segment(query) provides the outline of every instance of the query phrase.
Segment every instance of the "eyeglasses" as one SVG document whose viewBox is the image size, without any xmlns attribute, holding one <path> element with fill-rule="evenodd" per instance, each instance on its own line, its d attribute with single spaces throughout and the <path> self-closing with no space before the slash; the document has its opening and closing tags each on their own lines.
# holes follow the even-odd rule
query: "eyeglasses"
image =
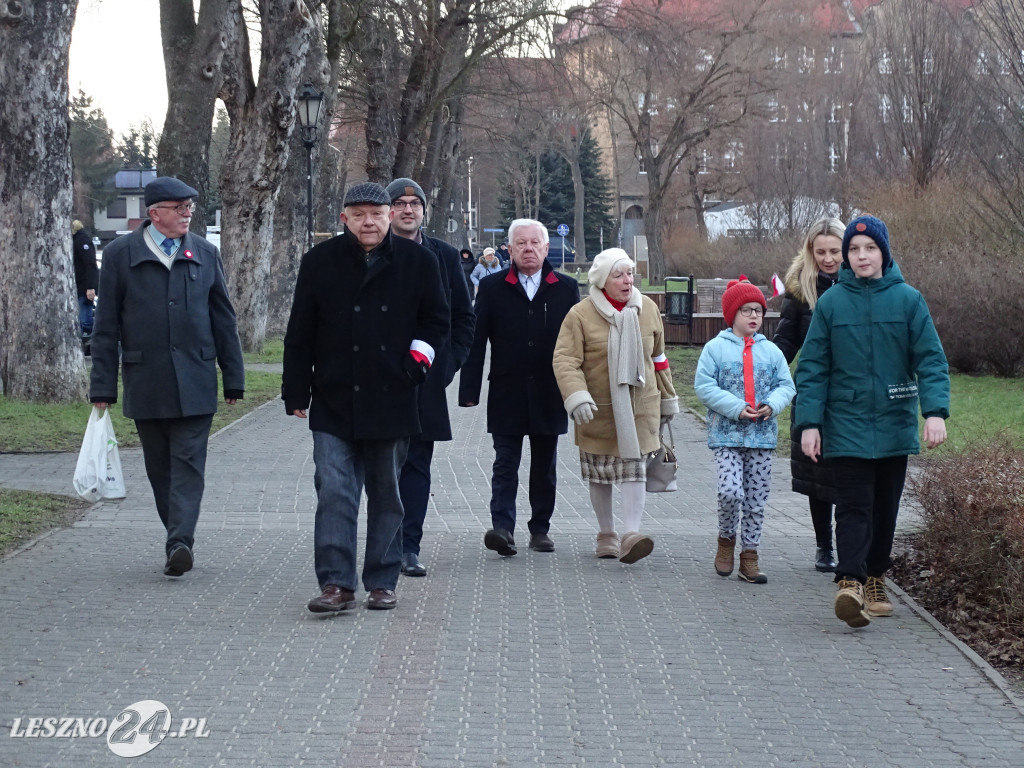
<svg viewBox="0 0 1024 768">
<path fill-rule="evenodd" d="M 746 317 L 756 316 L 760 316 L 764 314 L 764 309 L 760 307 L 741 307 L 739 310 L 740 314 Z"/>
<path fill-rule="evenodd" d="M 187 203 L 184 203 L 172 206 L 165 206 L 155 205 L 150 207 L 161 209 L 174 210 L 177 214 L 182 215 L 190 214 L 194 212 L 196 208 L 195 202 L 191 202 Z"/>
<path fill-rule="evenodd" d="M 422 209 L 422 201 L 418 198 L 408 201 L 396 200 L 390 205 L 394 208 L 401 210 L 407 207 L 413 211 Z"/>
</svg>

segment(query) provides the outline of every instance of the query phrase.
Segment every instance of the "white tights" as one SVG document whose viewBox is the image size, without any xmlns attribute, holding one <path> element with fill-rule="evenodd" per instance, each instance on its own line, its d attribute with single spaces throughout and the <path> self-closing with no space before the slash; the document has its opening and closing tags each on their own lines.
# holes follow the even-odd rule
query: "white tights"
<svg viewBox="0 0 1024 768">
<path fill-rule="evenodd" d="M 625 532 L 638 532 L 645 507 L 646 495 L 645 483 L 637 481 L 619 483 L 622 500 L 622 506 L 621 515 Z M 612 511 L 612 484 L 590 482 L 589 486 L 591 502 L 597 518 L 600 531 L 606 533 L 614 531 L 614 523 Z"/>
</svg>

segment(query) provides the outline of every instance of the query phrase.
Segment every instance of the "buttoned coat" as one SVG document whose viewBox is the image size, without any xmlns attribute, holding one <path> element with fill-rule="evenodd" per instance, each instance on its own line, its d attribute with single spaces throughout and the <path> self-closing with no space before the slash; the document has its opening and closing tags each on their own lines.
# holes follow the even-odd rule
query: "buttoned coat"
<svg viewBox="0 0 1024 768">
<path fill-rule="evenodd" d="M 118 238 L 105 248 L 92 341 L 91 402 L 116 403 L 119 359 L 122 367 L 124 416 L 135 419 L 176 418 L 212 414 L 218 409 L 217 364 L 221 368 L 225 397 L 241 397 L 244 390 L 244 366 L 234 311 L 229 297 L 218 248 L 193 233 L 186 233 L 169 269 L 150 249 L 144 236 L 149 220 L 133 232 Z"/>
<path fill-rule="evenodd" d="M 443 345 L 438 351 L 426 381 L 419 388 L 418 397 L 422 439 L 432 441 L 446 441 L 452 439 L 452 435 L 446 393 L 446 389 L 467 359 L 474 336 L 475 316 L 467 284 L 464 278 L 458 251 L 451 245 L 441 240 L 424 235 L 422 245 L 437 257 L 443 287 L 450 311 L 450 331 Z"/>
<path fill-rule="evenodd" d="M 302 257 L 284 344 L 282 395 L 287 413 L 309 409 L 309 429 L 326 432 L 345 440 L 396 439 L 421 433 L 416 387 L 406 371 L 412 341 L 418 340 L 429 344 L 435 352 L 442 348 L 449 330 L 449 314 L 436 257 L 421 245 L 389 233 L 373 253 L 375 260 L 368 268 L 365 253 L 355 236 L 347 232 L 315 246 Z"/>
<path fill-rule="evenodd" d="M 554 354 L 554 370 L 568 415 L 582 402 L 592 402 L 598 407 L 591 422 L 575 426 L 575 443 L 586 453 L 608 456 L 620 456 L 613 409 L 608 359 L 608 342 L 615 309 L 599 289 L 591 288 L 591 294 L 572 309 L 563 322 Z M 643 386 L 629 388 L 629 398 L 641 454 L 655 452 L 660 446 L 659 434 L 660 417 L 678 413 L 678 401 L 668 366 L 656 371 L 654 359 L 663 357 L 665 352 L 663 324 L 657 304 L 634 287 L 631 301 L 637 309 L 643 349 L 645 375 Z"/>
<path fill-rule="evenodd" d="M 557 272 L 545 260 L 541 273 L 540 286 L 533 300 L 529 300 L 514 265 L 503 271 L 483 278 L 480 282 L 475 304 L 476 327 L 472 349 L 460 377 L 459 404 L 479 403 L 485 354 L 488 342 L 491 348 L 487 413 L 487 429 L 489 433 L 514 436 L 533 435 L 559 435 L 567 432 L 567 418 L 552 366 L 554 348 L 562 322 L 571 308 L 579 302 L 579 287 L 576 279 Z"/>
</svg>

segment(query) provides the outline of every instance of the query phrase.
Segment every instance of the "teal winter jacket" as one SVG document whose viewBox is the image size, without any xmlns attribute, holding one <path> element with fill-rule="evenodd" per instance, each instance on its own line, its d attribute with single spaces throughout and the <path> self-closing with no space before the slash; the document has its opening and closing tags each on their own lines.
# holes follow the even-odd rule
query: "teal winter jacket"
<svg viewBox="0 0 1024 768">
<path fill-rule="evenodd" d="M 918 408 L 923 416 L 948 418 L 950 395 L 948 364 L 925 301 L 920 292 L 906 284 L 895 261 L 879 279 L 857 278 L 846 263 L 841 266 L 838 284 L 820 296 L 801 353 L 795 377 L 798 396 L 795 408 L 795 425 L 798 429 L 817 428 L 821 431 L 825 458 L 840 456 L 874 459 L 919 453 Z"/>
</svg>

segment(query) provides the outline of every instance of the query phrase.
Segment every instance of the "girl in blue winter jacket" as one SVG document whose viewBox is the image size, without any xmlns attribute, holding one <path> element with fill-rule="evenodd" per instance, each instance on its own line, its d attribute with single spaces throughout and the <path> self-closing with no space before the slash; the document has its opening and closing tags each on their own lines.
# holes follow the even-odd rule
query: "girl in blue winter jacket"
<svg viewBox="0 0 1024 768">
<path fill-rule="evenodd" d="M 785 357 L 779 348 L 759 332 L 767 306 L 763 292 L 742 277 L 730 283 L 722 298 L 723 314 L 732 329 L 724 330 L 704 346 L 699 359 L 694 383 L 696 395 L 708 408 L 708 445 L 713 450 L 718 469 L 718 546 L 715 561 L 715 571 L 723 578 L 732 574 L 738 526 L 742 545 L 738 578 L 751 583 L 764 584 L 768 578 L 759 570 L 758 551 L 770 485 L 772 453 L 777 444 L 778 432 L 777 415 L 793 400 L 795 389 Z"/>
</svg>

